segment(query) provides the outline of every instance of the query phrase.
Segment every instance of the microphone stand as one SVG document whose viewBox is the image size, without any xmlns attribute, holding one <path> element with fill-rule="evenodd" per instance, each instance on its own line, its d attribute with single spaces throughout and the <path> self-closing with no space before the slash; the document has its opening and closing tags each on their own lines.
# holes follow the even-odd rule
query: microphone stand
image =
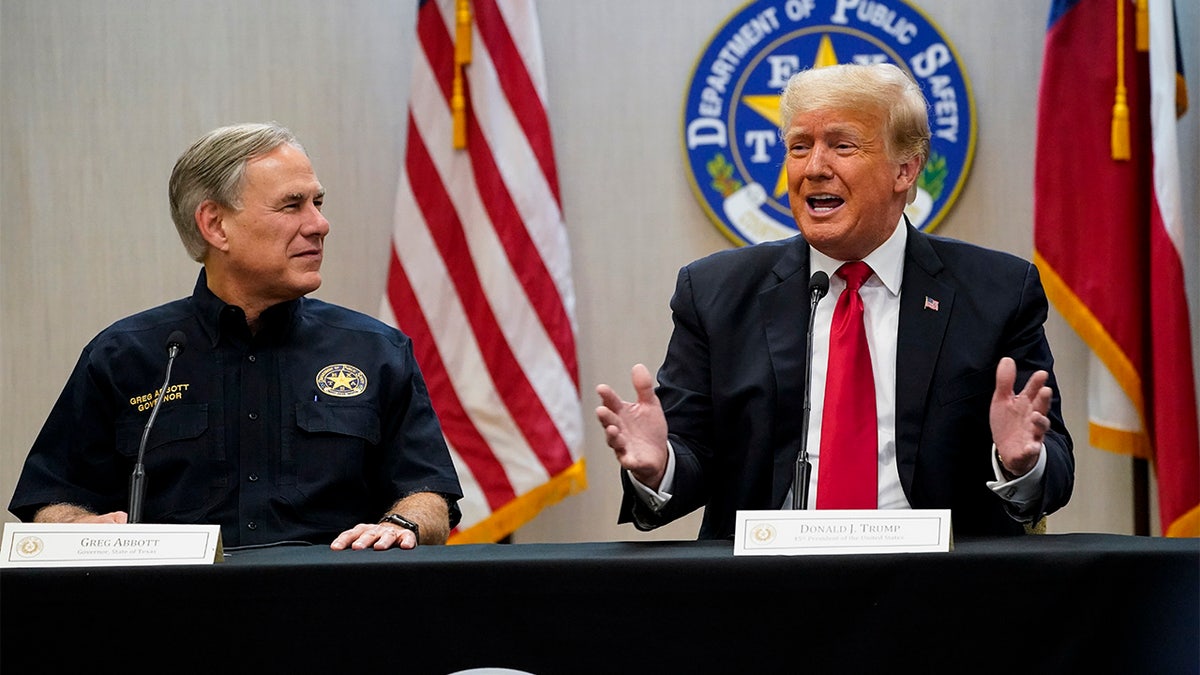
<svg viewBox="0 0 1200 675">
<path fill-rule="evenodd" d="M 127 523 L 136 524 L 141 522 L 145 490 L 145 469 L 143 461 L 149 434 L 156 418 L 170 381 L 170 376 L 174 360 L 183 349 L 186 339 L 180 331 L 174 331 L 168 339 L 168 358 L 164 380 L 156 398 L 152 411 L 141 436 L 135 467 L 130 477 L 130 493 Z"/>
<path fill-rule="evenodd" d="M 810 424 L 812 364 L 813 358 L 813 338 L 816 309 L 819 301 L 827 294 L 829 285 L 828 275 L 820 270 L 812 275 L 809 283 L 810 299 L 810 313 L 807 330 L 806 371 L 804 391 L 800 449 L 793 471 L 792 510 L 807 510 L 811 467 L 807 446 Z"/>
</svg>

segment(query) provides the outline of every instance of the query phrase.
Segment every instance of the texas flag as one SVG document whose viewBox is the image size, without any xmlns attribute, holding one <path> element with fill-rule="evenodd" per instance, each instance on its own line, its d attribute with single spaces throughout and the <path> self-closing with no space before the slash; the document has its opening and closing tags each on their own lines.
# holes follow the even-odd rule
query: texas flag
<svg viewBox="0 0 1200 675">
<path fill-rule="evenodd" d="M 1172 0 L 1054 0 L 1051 8 L 1040 87 L 1035 174 L 1035 258 L 1051 301 L 1093 351 L 1088 380 L 1089 441 L 1092 446 L 1150 460 L 1157 480 L 1162 531 L 1169 536 L 1200 536 L 1200 450 L 1188 304 L 1185 295 L 1184 232 L 1197 232 L 1197 215 L 1182 213 L 1176 127 L 1187 106 L 1178 59 Z"/>
</svg>

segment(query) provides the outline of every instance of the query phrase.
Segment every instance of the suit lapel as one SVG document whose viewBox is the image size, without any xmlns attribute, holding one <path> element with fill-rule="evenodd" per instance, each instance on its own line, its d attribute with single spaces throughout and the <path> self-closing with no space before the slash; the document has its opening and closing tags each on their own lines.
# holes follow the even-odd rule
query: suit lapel
<svg viewBox="0 0 1200 675">
<path fill-rule="evenodd" d="M 776 393 L 772 421 L 777 425 L 772 436 L 776 440 L 773 455 L 772 507 L 780 507 L 791 485 L 793 466 L 798 453 L 802 421 L 804 384 L 806 375 L 808 315 L 809 246 L 797 235 L 795 243 L 771 270 L 778 283 L 760 293 L 758 297 L 769 356 L 768 364 Z"/>
<path fill-rule="evenodd" d="M 918 447 L 933 374 L 942 346 L 955 298 L 955 289 L 937 279 L 944 266 L 931 245 L 928 236 L 910 227 L 906 248 L 899 316 L 896 374 L 896 442 L 897 462 L 901 483 L 911 503 L 913 479 Z"/>
</svg>

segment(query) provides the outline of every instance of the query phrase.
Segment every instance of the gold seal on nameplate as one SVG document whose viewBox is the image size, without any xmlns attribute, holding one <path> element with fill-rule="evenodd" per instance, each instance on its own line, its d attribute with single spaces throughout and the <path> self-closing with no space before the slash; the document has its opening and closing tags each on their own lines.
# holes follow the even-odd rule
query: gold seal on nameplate
<svg viewBox="0 0 1200 675">
<path fill-rule="evenodd" d="M 44 542 L 39 538 L 35 536 L 27 536 L 22 538 L 17 542 L 16 549 L 17 554 L 23 558 L 32 558 L 41 554 L 44 549 Z"/>
<path fill-rule="evenodd" d="M 753 528 L 751 532 L 751 536 L 755 544 L 769 544 L 776 538 L 777 533 L 774 527 L 769 524 L 764 523 Z"/>
</svg>

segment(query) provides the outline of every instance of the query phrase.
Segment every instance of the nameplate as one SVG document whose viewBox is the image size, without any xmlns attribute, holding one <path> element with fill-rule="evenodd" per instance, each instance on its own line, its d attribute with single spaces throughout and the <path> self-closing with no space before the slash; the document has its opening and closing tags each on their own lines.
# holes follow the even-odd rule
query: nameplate
<svg viewBox="0 0 1200 675">
<path fill-rule="evenodd" d="M 952 545 L 950 510 L 757 510 L 736 512 L 734 555 L 812 555 L 937 552 L 948 552 Z"/>
<path fill-rule="evenodd" d="M 219 525 L 92 524 L 72 523 L 5 523 L 0 548 L 0 567 L 84 567 L 212 564 L 223 560 Z"/>
</svg>

